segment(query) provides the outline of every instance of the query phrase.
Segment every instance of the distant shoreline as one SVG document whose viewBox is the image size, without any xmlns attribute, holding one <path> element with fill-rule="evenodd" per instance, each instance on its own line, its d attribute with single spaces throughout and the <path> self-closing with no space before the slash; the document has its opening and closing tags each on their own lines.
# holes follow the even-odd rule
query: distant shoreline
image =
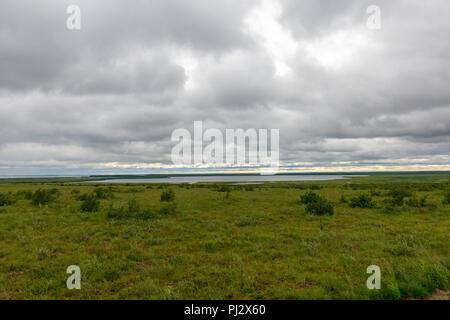
<svg viewBox="0 0 450 320">
<path fill-rule="evenodd" d="M 92 178 L 111 179 L 152 178 L 160 178 L 194 176 L 260 176 L 260 173 L 161 173 L 155 174 L 102 174 L 104 175 L 96 174 L 84 174 L 72 175 L 68 174 L 52 175 L 0 175 L 0 179 L 14 179 L 31 178 L 41 179 L 50 178 Z M 292 175 L 350 175 L 352 176 L 357 175 L 388 175 L 393 174 L 397 175 L 420 174 L 449 174 L 450 171 L 383 171 L 337 172 L 329 171 L 331 172 L 280 172 L 273 175 L 277 176 Z"/>
</svg>

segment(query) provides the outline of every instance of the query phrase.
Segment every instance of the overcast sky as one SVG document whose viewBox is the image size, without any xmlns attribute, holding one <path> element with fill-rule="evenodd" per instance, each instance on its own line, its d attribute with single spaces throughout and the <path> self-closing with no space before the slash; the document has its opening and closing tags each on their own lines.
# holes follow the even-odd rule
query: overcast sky
<svg viewBox="0 0 450 320">
<path fill-rule="evenodd" d="M 284 170 L 306 171 L 367 170 L 450 170 L 450 0 L 365 1 L 361 0 L 270 0 L 266 1 L 224 0 L 153 0 L 147 1 L 81 0 L 0 0 L 0 174 L 98 173 L 103 172 L 161 172 L 171 169 L 172 130 L 179 128 L 192 129 L 194 120 L 202 120 L 206 128 L 280 128 L 280 159 Z M 67 8 L 72 3 L 81 8 L 81 30 L 71 31 L 66 28 Z M 381 8 L 381 30 L 372 30 L 367 27 L 367 7 L 373 4 Z"/>
</svg>

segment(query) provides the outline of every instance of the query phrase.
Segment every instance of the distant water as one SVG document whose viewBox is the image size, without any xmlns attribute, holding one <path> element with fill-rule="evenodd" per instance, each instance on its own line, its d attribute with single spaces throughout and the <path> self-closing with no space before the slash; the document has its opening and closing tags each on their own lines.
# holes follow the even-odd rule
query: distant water
<svg viewBox="0 0 450 320">
<path fill-rule="evenodd" d="M 225 176 L 181 176 L 165 178 L 125 179 L 117 179 L 94 181 L 85 181 L 89 183 L 189 183 L 191 184 L 201 182 L 268 182 L 291 181 L 310 181 L 333 180 L 342 179 L 352 177 L 358 177 L 364 175 L 247 175 L 249 176 L 239 175 L 234 176 L 230 175 Z"/>
<path fill-rule="evenodd" d="M 83 176 L 79 175 L 0 175 L 0 179 L 37 179 L 56 178 L 80 178 Z"/>
</svg>

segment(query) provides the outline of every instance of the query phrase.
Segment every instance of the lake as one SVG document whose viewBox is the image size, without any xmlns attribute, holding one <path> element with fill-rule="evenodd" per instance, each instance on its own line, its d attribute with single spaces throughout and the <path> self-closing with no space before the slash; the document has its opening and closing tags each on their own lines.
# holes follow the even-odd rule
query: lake
<svg viewBox="0 0 450 320">
<path fill-rule="evenodd" d="M 310 181 L 333 180 L 343 179 L 351 177 L 360 177 L 365 175 L 313 175 L 310 174 L 306 175 L 245 175 L 203 176 L 180 176 L 165 178 L 149 178 L 121 179 L 117 179 L 93 181 L 86 181 L 86 183 L 176 183 L 189 183 L 191 184 L 201 182 L 269 182 L 292 181 Z"/>
</svg>

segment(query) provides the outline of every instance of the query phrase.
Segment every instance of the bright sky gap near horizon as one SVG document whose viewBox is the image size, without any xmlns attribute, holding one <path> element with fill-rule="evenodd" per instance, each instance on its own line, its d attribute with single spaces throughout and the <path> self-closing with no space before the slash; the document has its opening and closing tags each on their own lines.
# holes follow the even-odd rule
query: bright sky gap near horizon
<svg viewBox="0 0 450 320">
<path fill-rule="evenodd" d="M 99 174 L 117 173 L 254 172 L 253 167 L 176 167 L 171 162 L 171 132 L 177 128 L 191 129 L 194 121 L 202 120 L 205 128 L 276 128 L 280 130 L 280 172 L 391 171 L 450 170 L 450 2 L 446 0 L 402 0 L 398 1 L 334 0 L 225 0 L 212 2 L 205 0 L 157 0 L 147 1 L 103 0 L 1 0 L 0 5 L 0 175 Z M 77 4 L 81 10 L 82 30 L 70 31 L 66 29 L 67 6 Z M 372 4 L 381 8 L 381 30 L 367 29 L 367 8 Z"/>
</svg>

